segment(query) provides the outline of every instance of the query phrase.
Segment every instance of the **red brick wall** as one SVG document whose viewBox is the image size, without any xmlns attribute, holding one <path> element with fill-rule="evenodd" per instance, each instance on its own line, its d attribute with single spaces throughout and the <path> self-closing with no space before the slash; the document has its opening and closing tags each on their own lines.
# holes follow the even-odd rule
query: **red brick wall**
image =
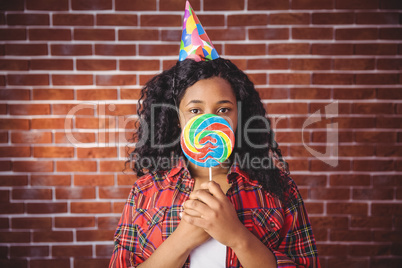
<svg viewBox="0 0 402 268">
<path fill-rule="evenodd" d="M 145 81 L 177 60 L 184 0 L 2 0 L 0 4 L 0 231 L 0 267 L 106 267 L 112 251 L 113 233 L 134 177 L 123 173 L 127 138 L 132 131 L 138 94 Z M 401 267 L 402 207 L 402 114 L 401 63 L 402 59 L 401 0 L 192 0 L 192 5 L 221 55 L 234 61 L 247 72 L 255 83 L 275 123 L 276 136 L 306 203 L 318 243 L 320 258 L 323 267 Z M 318 110 L 322 119 L 303 128 L 303 123 Z M 66 131 L 78 142 L 73 145 Z M 75 108 L 74 117 L 68 115 Z"/>
</svg>

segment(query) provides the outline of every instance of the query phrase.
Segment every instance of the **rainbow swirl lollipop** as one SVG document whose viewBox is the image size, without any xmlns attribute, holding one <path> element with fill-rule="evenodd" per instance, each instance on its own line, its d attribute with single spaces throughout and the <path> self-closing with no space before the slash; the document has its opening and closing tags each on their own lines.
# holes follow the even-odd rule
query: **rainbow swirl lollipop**
<svg viewBox="0 0 402 268">
<path fill-rule="evenodd" d="M 232 128 L 226 120 L 219 116 L 212 114 L 203 114 L 191 118 L 182 131 L 181 140 L 181 147 L 186 157 L 193 163 L 200 166 L 209 168 L 218 165 L 226 160 L 232 152 L 234 145 L 234 134 Z"/>
</svg>

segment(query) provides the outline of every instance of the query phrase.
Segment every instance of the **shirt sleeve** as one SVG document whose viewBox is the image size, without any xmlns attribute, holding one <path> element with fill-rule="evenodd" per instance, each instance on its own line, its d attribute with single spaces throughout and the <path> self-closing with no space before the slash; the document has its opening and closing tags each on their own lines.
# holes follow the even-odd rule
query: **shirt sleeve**
<svg viewBox="0 0 402 268">
<path fill-rule="evenodd" d="M 136 186 L 134 185 L 125 204 L 122 215 L 119 221 L 114 237 L 114 250 L 109 264 L 109 268 L 117 268 L 136 267 L 138 264 L 144 262 L 134 253 L 138 246 L 138 242 L 136 238 L 133 222 L 132 223 L 133 215 L 133 210 L 135 210 L 135 201 L 138 192 Z"/>
<path fill-rule="evenodd" d="M 291 181 L 288 206 L 286 208 L 284 212 L 285 214 L 284 225 L 280 233 L 282 239 L 278 248 L 273 251 L 277 261 L 277 268 L 292 267 L 298 267 L 320 268 L 319 258 L 318 260 L 316 245 L 310 222 L 303 201 L 295 183 Z"/>
</svg>

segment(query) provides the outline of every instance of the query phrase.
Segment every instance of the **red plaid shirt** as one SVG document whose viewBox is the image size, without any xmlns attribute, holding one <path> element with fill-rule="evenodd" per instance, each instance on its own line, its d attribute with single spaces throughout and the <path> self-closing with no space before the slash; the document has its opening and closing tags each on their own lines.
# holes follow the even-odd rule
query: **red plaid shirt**
<svg viewBox="0 0 402 268">
<path fill-rule="evenodd" d="M 171 235 L 180 222 L 179 213 L 183 210 L 182 205 L 188 198 L 194 186 L 194 182 L 182 159 L 178 165 L 170 171 L 159 175 L 147 174 L 136 181 L 125 205 L 122 216 L 115 234 L 115 248 L 110 263 L 110 268 L 134 267 L 143 262 L 154 252 L 159 245 Z M 320 267 L 314 238 L 309 220 L 301 197 L 294 182 L 283 174 L 290 186 L 290 190 L 286 193 L 288 202 L 286 207 L 278 200 L 264 190 L 256 181 L 249 179 L 248 175 L 233 164 L 228 174 L 228 180 L 231 186 L 226 195 L 234 206 L 241 222 L 271 250 L 277 259 L 277 267 Z M 242 267 L 232 248 L 227 248 L 226 267 Z M 188 258 L 184 266 L 189 267 L 190 259 Z"/>
</svg>

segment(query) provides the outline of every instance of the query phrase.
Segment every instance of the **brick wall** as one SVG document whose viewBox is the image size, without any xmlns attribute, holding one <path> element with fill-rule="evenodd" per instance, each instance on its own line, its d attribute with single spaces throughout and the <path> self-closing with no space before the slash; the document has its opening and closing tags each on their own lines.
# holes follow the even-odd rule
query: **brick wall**
<svg viewBox="0 0 402 268">
<path fill-rule="evenodd" d="M 106 267 L 112 251 L 113 232 L 135 176 L 128 171 L 123 173 L 128 138 L 132 132 L 139 89 L 150 77 L 170 66 L 177 60 L 185 0 L 0 0 L 0 267 L 86 267 Z M 256 85 L 273 120 L 278 140 L 306 203 L 318 243 L 320 258 L 323 267 L 402 267 L 402 242 L 402 112 L 401 65 L 402 59 L 401 0 L 191 0 L 192 5 L 220 54 L 232 60 L 248 73 Z"/>
</svg>

